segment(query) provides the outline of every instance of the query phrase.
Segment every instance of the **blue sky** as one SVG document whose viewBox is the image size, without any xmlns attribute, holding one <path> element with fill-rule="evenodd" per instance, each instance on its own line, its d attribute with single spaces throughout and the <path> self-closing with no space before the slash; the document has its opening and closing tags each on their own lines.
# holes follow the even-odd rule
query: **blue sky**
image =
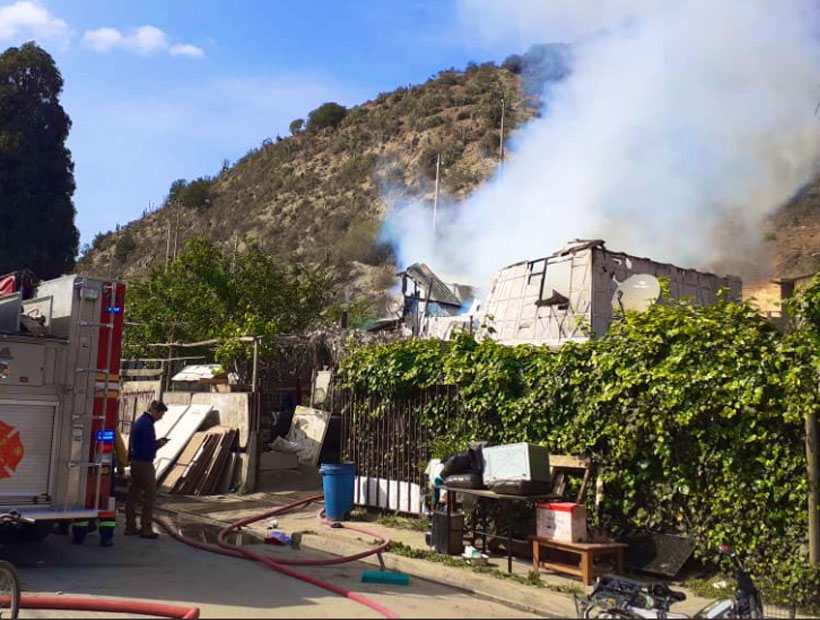
<svg viewBox="0 0 820 620">
<path fill-rule="evenodd" d="M 353 1 L 313 0 L 291 1 L 279 0 L 0 0 L 0 50 L 34 39 L 54 56 L 66 82 L 62 102 L 74 124 L 68 141 L 75 161 L 77 224 L 85 244 L 97 233 L 139 217 L 148 204 L 161 202 L 173 180 L 217 173 L 226 157 L 232 162 L 270 136 L 287 135 L 289 122 L 328 100 L 352 106 L 403 84 L 422 82 L 442 68 L 465 66 L 468 61 L 501 60 L 510 53 L 523 51 L 530 41 L 519 33 L 489 36 L 476 18 L 483 0 Z"/>
</svg>

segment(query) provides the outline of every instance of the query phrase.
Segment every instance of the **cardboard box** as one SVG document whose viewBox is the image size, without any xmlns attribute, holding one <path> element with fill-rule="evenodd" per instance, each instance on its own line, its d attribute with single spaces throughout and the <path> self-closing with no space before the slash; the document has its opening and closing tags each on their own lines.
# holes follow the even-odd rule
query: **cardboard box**
<svg viewBox="0 0 820 620">
<path fill-rule="evenodd" d="M 264 471 L 282 469 L 298 469 L 298 463 L 297 454 L 274 451 L 269 452 L 262 452 L 260 455 L 259 467 L 260 471 Z"/>
<path fill-rule="evenodd" d="M 570 502 L 541 502 L 537 504 L 536 525 L 537 537 L 566 542 L 584 542 L 587 538 L 586 510 L 584 505 Z"/>
</svg>

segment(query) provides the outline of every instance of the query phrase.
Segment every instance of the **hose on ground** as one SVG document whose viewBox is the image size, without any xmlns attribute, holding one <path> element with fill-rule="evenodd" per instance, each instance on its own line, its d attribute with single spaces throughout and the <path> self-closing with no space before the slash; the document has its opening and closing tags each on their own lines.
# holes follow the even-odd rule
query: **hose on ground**
<svg viewBox="0 0 820 620">
<path fill-rule="evenodd" d="M 311 497 L 255 515 L 239 520 L 227 526 L 220 531 L 217 540 L 218 546 L 189 538 L 182 535 L 162 517 L 155 515 L 154 520 L 174 538 L 186 544 L 208 551 L 220 553 L 227 556 L 253 560 L 263 564 L 276 571 L 348 598 L 372 609 L 387 618 L 399 618 L 396 614 L 380 604 L 365 596 L 348 589 L 288 568 L 289 565 L 304 566 L 324 566 L 340 564 L 358 560 L 381 552 L 387 549 L 391 541 L 380 534 L 361 528 L 325 519 L 320 511 L 318 517 L 323 524 L 336 527 L 342 527 L 383 541 L 375 547 L 349 556 L 331 558 L 322 560 L 306 560 L 282 558 L 275 560 L 267 556 L 256 553 L 248 549 L 227 542 L 226 537 L 233 531 L 259 521 L 290 512 L 314 502 L 323 501 L 323 495 Z"/>
<path fill-rule="evenodd" d="M 201 615 L 198 607 L 188 607 L 124 599 L 114 599 L 90 597 L 36 596 L 24 596 L 20 600 L 20 609 L 41 609 L 112 613 L 132 615 L 143 615 L 167 618 L 188 619 L 197 619 Z"/>
</svg>

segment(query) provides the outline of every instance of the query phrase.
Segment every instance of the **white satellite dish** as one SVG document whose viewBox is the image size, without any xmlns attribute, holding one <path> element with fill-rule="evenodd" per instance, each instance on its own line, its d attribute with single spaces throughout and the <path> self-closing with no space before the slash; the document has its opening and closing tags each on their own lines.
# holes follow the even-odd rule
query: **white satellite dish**
<svg viewBox="0 0 820 620">
<path fill-rule="evenodd" d="M 641 312 L 647 309 L 659 299 L 661 291 L 660 283 L 656 277 L 649 274 L 635 274 L 619 284 L 613 296 L 612 305 L 615 311 L 631 310 Z"/>
</svg>

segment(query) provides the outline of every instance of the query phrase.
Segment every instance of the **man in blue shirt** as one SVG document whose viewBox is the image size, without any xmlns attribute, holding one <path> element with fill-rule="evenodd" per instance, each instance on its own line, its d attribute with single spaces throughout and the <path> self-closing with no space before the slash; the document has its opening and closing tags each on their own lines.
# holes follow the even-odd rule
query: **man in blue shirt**
<svg viewBox="0 0 820 620">
<path fill-rule="evenodd" d="M 126 524 L 125 535 L 138 535 L 143 538 L 155 539 L 159 536 L 152 528 L 153 511 L 157 489 L 156 475 L 154 461 L 158 449 L 167 443 L 167 439 L 156 440 L 154 424 L 161 419 L 168 408 L 162 401 L 153 401 L 139 419 L 132 425 L 131 434 L 129 439 L 130 481 L 126 505 Z M 141 529 L 137 529 L 136 516 L 136 507 L 142 494 Z"/>
</svg>

